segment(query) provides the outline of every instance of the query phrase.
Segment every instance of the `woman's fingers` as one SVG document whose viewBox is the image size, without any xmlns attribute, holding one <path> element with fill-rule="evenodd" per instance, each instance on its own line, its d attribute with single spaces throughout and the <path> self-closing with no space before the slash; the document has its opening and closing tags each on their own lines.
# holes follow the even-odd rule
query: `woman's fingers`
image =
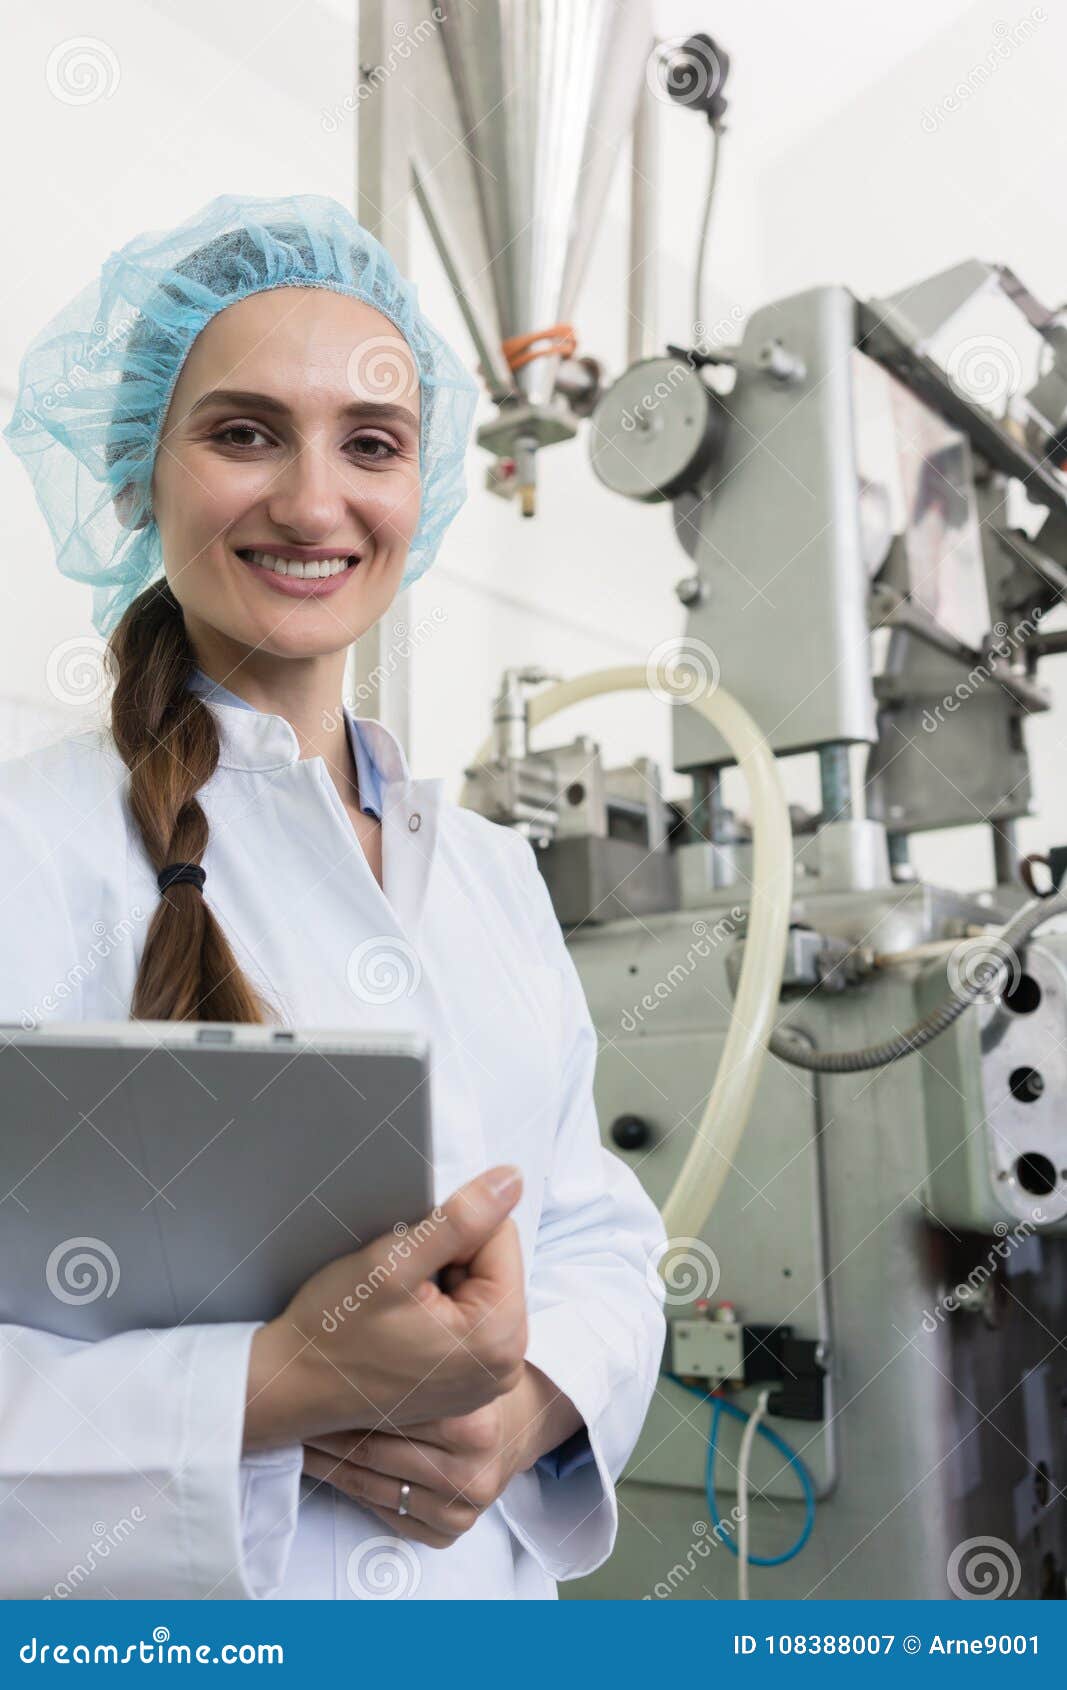
<svg viewBox="0 0 1067 1690">
<path fill-rule="evenodd" d="M 400 1522 L 408 1517 L 432 1530 L 443 1534 L 451 1540 L 470 1529 L 478 1518 L 478 1511 L 465 1501 L 449 1499 L 419 1484 L 411 1483 L 402 1500 L 400 1492 L 401 1480 L 372 1471 L 347 1465 L 346 1477 L 354 1486 L 360 1500 L 395 1514 Z M 406 1516 L 398 1514 L 401 1499 L 407 1511 Z"/>
<path fill-rule="evenodd" d="M 430 1543 L 433 1548 L 452 1542 L 470 1528 L 478 1518 L 478 1510 L 464 1500 L 452 1500 L 412 1482 L 407 1494 L 401 1498 L 401 1480 L 336 1458 L 305 1446 L 305 1472 L 328 1483 L 371 1510 L 389 1513 L 395 1521 L 397 1530 L 402 1532 L 409 1521 L 440 1539 L 440 1543 Z M 399 1515 L 401 1499 L 408 1513 Z"/>
<path fill-rule="evenodd" d="M 356 1441 L 342 1434 L 328 1434 L 311 1440 L 311 1447 L 320 1450 L 328 1459 L 345 1461 L 355 1466 L 371 1470 L 395 1480 L 418 1483 L 445 1495 L 458 1494 L 449 1459 L 441 1450 L 416 1443 L 403 1436 L 369 1433 Z"/>
</svg>

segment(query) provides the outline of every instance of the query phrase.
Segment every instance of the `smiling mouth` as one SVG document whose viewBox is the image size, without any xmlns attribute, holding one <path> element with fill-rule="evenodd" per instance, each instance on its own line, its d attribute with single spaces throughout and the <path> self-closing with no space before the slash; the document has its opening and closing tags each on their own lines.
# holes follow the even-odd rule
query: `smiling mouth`
<svg viewBox="0 0 1067 1690">
<path fill-rule="evenodd" d="M 250 549 L 237 549 L 237 554 L 243 561 L 272 573 L 297 579 L 323 579 L 338 575 L 356 567 L 361 560 L 359 554 L 314 561 L 282 557 Z"/>
</svg>

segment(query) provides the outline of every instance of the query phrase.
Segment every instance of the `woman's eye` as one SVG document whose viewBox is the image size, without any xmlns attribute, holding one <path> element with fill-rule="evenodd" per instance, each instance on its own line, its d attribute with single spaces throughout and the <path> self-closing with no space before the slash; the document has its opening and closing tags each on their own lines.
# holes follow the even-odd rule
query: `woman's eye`
<svg viewBox="0 0 1067 1690">
<path fill-rule="evenodd" d="M 237 434 L 250 435 L 261 435 L 262 431 L 254 425 L 248 424 L 232 424 L 225 427 L 217 432 L 212 438 L 226 445 L 249 445 L 249 441 L 234 440 L 230 437 Z"/>
<path fill-rule="evenodd" d="M 384 461 L 388 458 L 396 455 L 398 448 L 388 441 L 380 437 L 369 435 L 360 435 L 353 438 L 349 445 L 358 448 L 361 456 Z"/>
</svg>

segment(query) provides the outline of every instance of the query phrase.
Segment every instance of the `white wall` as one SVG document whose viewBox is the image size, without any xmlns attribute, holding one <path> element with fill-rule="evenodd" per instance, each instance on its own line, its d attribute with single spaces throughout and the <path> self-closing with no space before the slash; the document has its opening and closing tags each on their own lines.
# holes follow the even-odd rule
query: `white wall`
<svg viewBox="0 0 1067 1690">
<path fill-rule="evenodd" d="M 1012 26 L 1027 12 L 949 0 L 900 0 L 875 29 L 851 0 L 826 0 L 802 9 L 778 0 L 724 0 L 710 25 L 732 56 L 729 120 L 704 314 L 708 322 L 819 280 L 844 280 L 861 292 L 884 293 L 971 252 L 1006 260 L 1052 302 L 1067 292 L 1058 194 L 1060 83 L 1067 15 L 1044 22 L 957 111 L 927 133 L 921 119 L 989 53 L 998 16 Z M 58 0 L 21 13 L 2 112 L 8 232 L 16 234 L 0 290 L 0 398 L 8 407 L 22 346 L 119 245 L 141 229 L 172 226 L 219 192 L 324 192 L 352 201 L 353 124 L 323 125 L 351 91 L 355 8 L 345 0 L 140 0 Z M 690 566 L 672 537 L 668 508 L 639 508 L 609 496 L 590 475 L 582 440 L 541 454 L 540 516 L 531 523 L 481 489 L 486 457 L 470 454 L 471 495 L 435 566 L 413 592 L 410 625 L 438 615 L 440 626 L 420 648 L 414 664 L 413 761 L 417 774 L 444 774 L 457 792 L 462 768 L 488 731 L 490 696 L 505 664 L 541 662 L 566 674 L 607 663 L 642 662 L 653 644 L 684 625 L 672 585 Z M 59 577 L 25 473 L 7 450 L 0 452 L 0 488 L 7 524 L 7 567 L 0 570 L 3 668 L 0 699 L 56 708 L 48 667 L 65 643 L 91 634 L 88 591 Z M 689 112 L 663 108 L 662 338 L 689 338 L 692 260 L 708 158 L 705 126 Z M 621 168 L 606 208 L 577 322 L 583 350 L 619 369 L 625 341 L 626 182 Z M 557 725 L 600 738 L 611 761 L 646 752 L 670 766 L 667 712 L 635 696 L 585 707 Z M 54 98 L 45 70 L 58 44 L 85 36 L 104 42 L 118 71 L 109 95 L 81 105 Z M 410 267 L 427 312 L 466 355 L 464 329 L 427 236 L 413 217 Z M 1038 779 L 1056 837 L 1067 837 L 1067 800 L 1054 807 L 1066 701 L 1033 727 Z M 676 38 L 710 24 L 704 0 L 657 0 L 658 32 Z M 0 743 L 20 742 L 28 717 L 11 705 Z M 987 871 L 983 846 L 972 847 L 965 870 L 979 881 Z"/>
</svg>

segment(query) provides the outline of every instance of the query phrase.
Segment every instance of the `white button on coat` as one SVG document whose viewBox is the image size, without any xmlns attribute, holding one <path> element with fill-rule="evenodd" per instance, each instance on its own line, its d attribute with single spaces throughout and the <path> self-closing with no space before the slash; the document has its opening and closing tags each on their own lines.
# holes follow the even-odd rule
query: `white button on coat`
<svg viewBox="0 0 1067 1690">
<path fill-rule="evenodd" d="M 441 780 L 411 780 L 400 745 L 379 722 L 359 721 L 383 780 L 383 890 L 378 886 L 322 758 L 300 759 L 296 734 L 284 717 L 212 701 L 222 743 L 219 769 L 198 794 L 210 821 L 204 892 L 245 970 L 293 1026 L 408 1027 L 430 1036 L 435 1144 L 435 1202 L 492 1164 L 518 1163 L 525 1181 L 514 1217 L 522 1239 L 529 1319 L 528 1357 L 574 1402 L 584 1419 L 595 1461 L 559 1479 L 536 1469 L 518 1475 L 472 1530 L 443 1551 L 392 1538 L 380 1520 L 331 1488 L 302 1478 L 300 1446 L 241 1459 L 247 1364 L 255 1324 L 194 1325 L 83 1344 L 8 1324 L 0 1332 L 0 1597 L 248 1598 L 553 1597 L 556 1580 L 592 1571 L 610 1554 L 618 1520 L 613 1485 L 636 1440 L 656 1381 L 664 1337 L 661 1285 L 648 1265 L 665 1237 L 659 1216 L 631 1170 L 600 1145 L 592 1092 L 597 1036 L 531 847 L 521 836 L 443 798 Z M 4 937 L 0 1021 L 127 1020 L 147 922 L 159 899 L 154 873 L 123 800 L 127 772 L 106 732 L 85 732 L 0 767 L 0 894 Z M 407 959 L 409 990 L 372 993 L 351 957 L 359 946 L 364 964 L 379 944 L 382 957 Z"/>
</svg>

